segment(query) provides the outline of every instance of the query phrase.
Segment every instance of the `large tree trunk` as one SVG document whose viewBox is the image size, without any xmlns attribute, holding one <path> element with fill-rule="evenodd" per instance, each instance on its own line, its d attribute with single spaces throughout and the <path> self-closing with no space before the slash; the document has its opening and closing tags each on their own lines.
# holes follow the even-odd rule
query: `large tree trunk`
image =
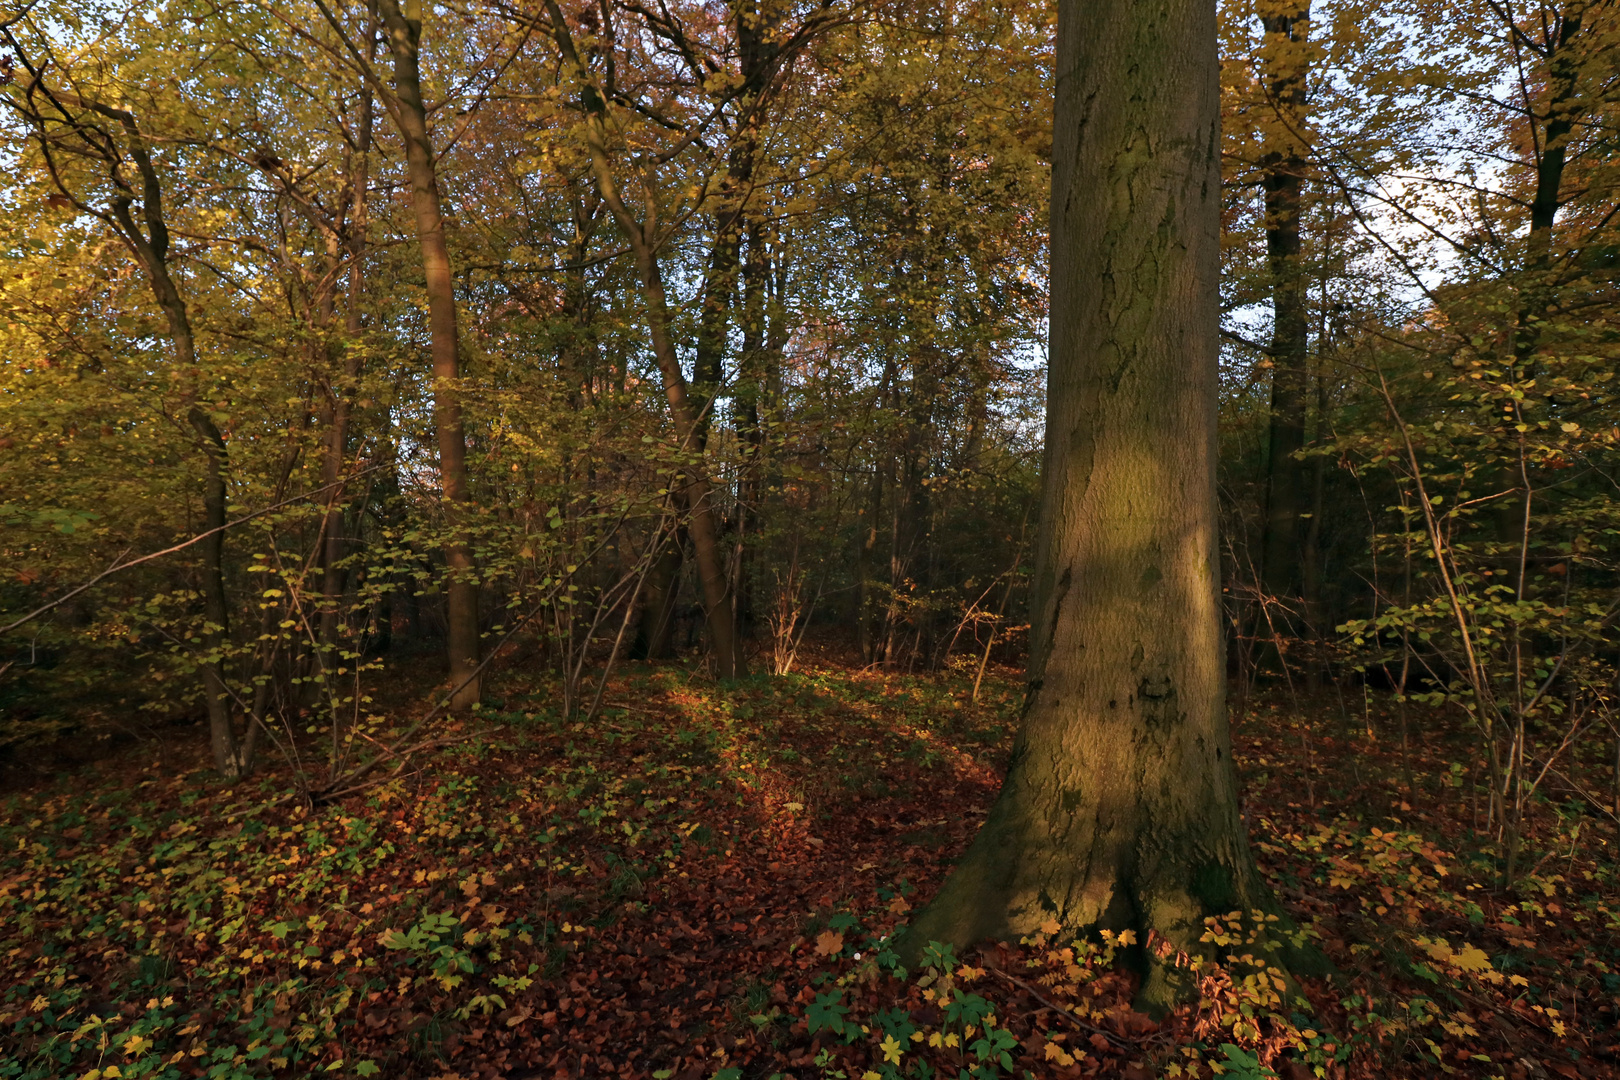
<svg viewBox="0 0 1620 1080">
<path fill-rule="evenodd" d="M 1307 503 L 1306 468 L 1296 455 L 1304 447 L 1308 388 L 1306 277 L 1302 264 L 1301 219 L 1304 163 L 1302 142 L 1306 88 L 1306 55 L 1304 32 L 1310 8 L 1307 1 L 1288 13 L 1264 17 L 1266 88 L 1271 107 L 1262 162 L 1268 266 L 1271 279 L 1273 324 L 1269 355 L 1273 365 L 1266 479 L 1266 507 L 1261 569 L 1265 591 L 1286 603 L 1298 598 L 1301 588 L 1301 522 Z"/>
<path fill-rule="evenodd" d="M 930 939 L 961 944 L 1028 933 L 1054 917 L 1066 926 L 1158 931 L 1173 947 L 1201 954 L 1205 916 L 1277 907 L 1254 869 L 1240 817 L 1225 709 L 1215 495 L 1219 174 L 1215 8 L 1202 0 L 1171 0 L 1159 6 L 1062 0 L 1059 21 L 1052 213 L 1051 344 L 1042 505 L 1032 601 L 1030 674 L 1024 720 L 998 801 L 955 872 L 900 942 L 902 955 L 915 957 Z M 1159 1009 L 1182 989 L 1164 965 L 1152 964 L 1138 1000 Z"/>
<path fill-rule="evenodd" d="M 447 502 L 453 530 L 462 522 L 470 496 L 462 418 L 456 386 L 459 375 L 459 340 L 453 280 L 442 214 L 435 159 L 421 94 L 419 67 L 420 20 L 403 13 L 396 0 L 380 0 L 379 7 L 394 60 L 396 117 L 404 144 L 429 310 L 431 352 L 434 378 L 434 420 L 438 443 L 441 490 Z M 480 701 L 478 599 L 475 565 L 469 545 L 459 534 L 445 548 L 448 573 L 446 617 L 450 683 L 455 689 L 450 701 L 451 708 L 467 708 Z"/>
</svg>

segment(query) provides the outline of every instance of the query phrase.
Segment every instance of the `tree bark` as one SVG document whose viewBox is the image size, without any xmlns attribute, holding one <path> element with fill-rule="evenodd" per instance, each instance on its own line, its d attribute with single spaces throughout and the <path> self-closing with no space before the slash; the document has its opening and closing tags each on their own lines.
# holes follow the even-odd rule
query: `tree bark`
<svg viewBox="0 0 1620 1080">
<path fill-rule="evenodd" d="M 379 9 L 394 62 L 395 117 L 405 146 L 407 167 L 429 310 L 431 353 L 434 377 L 433 412 L 439 452 L 440 483 L 453 531 L 462 524 L 471 497 L 466 460 L 466 445 L 456 383 L 459 378 L 459 338 L 453 278 L 442 213 L 435 157 L 422 100 L 419 67 L 420 19 L 401 10 L 397 0 L 379 0 Z M 449 575 L 446 590 L 447 647 L 452 688 L 451 708 L 467 708 L 480 701 L 478 591 L 475 562 L 465 537 L 457 534 L 444 548 Z"/>
<path fill-rule="evenodd" d="M 1203 919 L 1235 910 L 1277 909 L 1254 868 L 1240 816 L 1225 710 L 1215 493 L 1220 178 L 1215 8 L 1201 0 L 1170 0 L 1160 5 L 1061 1 L 1059 21 L 1052 213 L 1051 342 L 1042 503 L 1032 602 L 1030 674 L 1023 722 L 1000 797 L 959 866 L 898 944 L 902 957 L 915 958 L 930 939 L 964 944 L 1029 933 L 1051 918 L 1067 926 L 1158 932 L 1175 948 L 1202 954 Z M 1138 1004 L 1157 1011 L 1187 989 L 1152 955 Z"/>
<path fill-rule="evenodd" d="M 1269 357 L 1273 365 L 1266 479 L 1266 505 L 1261 570 L 1264 587 L 1272 597 L 1291 602 L 1301 591 L 1301 521 L 1307 501 L 1305 465 L 1295 456 L 1305 444 L 1308 382 L 1308 336 L 1306 280 L 1302 265 L 1301 212 L 1305 166 L 1302 143 L 1306 89 L 1304 29 L 1310 15 L 1307 1 L 1290 13 L 1264 16 L 1266 83 L 1271 115 L 1262 163 L 1268 268 L 1271 279 L 1273 320 Z"/>
</svg>

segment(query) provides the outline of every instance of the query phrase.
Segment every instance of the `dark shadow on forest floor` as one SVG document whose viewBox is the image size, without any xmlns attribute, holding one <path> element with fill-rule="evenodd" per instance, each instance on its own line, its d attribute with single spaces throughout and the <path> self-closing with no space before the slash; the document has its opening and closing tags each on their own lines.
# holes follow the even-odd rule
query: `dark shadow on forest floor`
<svg viewBox="0 0 1620 1080">
<path fill-rule="evenodd" d="M 400 778 L 330 806 L 240 813 L 284 790 L 282 770 L 226 790 L 208 778 L 200 752 L 155 757 L 141 745 L 6 798 L 0 818 L 0 1077 L 535 1076 L 882 1078 L 935 1075 L 1083 1076 L 1278 1075 L 1581 1077 L 1615 1076 L 1617 975 L 1614 829 L 1551 793 L 1538 807 L 1531 872 L 1503 891 L 1487 842 L 1471 833 L 1470 776 L 1451 767 L 1448 736 L 1430 734 L 1404 763 L 1389 720 L 1371 698 L 1365 715 L 1313 710 L 1261 696 L 1233 726 L 1252 838 L 1274 887 L 1350 979 L 1342 989 L 1310 985 L 1311 1017 L 1231 971 L 1203 971 L 1204 1002 L 1156 1024 L 1128 1010 L 1132 981 L 1107 944 L 1041 939 L 937 965 L 924 981 L 901 986 L 880 965 L 883 936 L 936 887 L 993 799 L 1022 693 L 1014 671 L 995 672 L 974 704 L 971 672 L 917 678 L 860 671 L 820 656 L 795 675 L 719 688 L 680 666 L 631 665 L 615 676 L 602 717 L 589 725 L 558 718 L 550 681 L 506 670 L 480 716 L 446 724 L 464 738 Z M 395 684 L 401 702 L 421 688 Z"/>
</svg>

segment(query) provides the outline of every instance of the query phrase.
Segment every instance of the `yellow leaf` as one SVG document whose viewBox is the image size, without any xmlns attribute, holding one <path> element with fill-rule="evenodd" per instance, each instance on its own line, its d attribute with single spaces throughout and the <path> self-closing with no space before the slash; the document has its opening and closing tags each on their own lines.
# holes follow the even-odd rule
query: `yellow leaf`
<svg viewBox="0 0 1620 1080">
<path fill-rule="evenodd" d="M 1051 1042 L 1047 1042 L 1044 1049 L 1044 1055 L 1046 1060 L 1055 1062 L 1061 1066 L 1069 1066 L 1074 1064 L 1075 1058 L 1060 1046 Z"/>
<path fill-rule="evenodd" d="M 900 1063 L 903 1053 L 902 1044 L 891 1034 L 885 1036 L 880 1046 L 884 1054 L 885 1061 L 895 1064 Z"/>
<path fill-rule="evenodd" d="M 1491 969 L 1489 957 L 1481 950 L 1474 946 L 1468 945 L 1455 955 L 1451 962 L 1461 970 L 1469 972 L 1483 972 Z"/>
</svg>

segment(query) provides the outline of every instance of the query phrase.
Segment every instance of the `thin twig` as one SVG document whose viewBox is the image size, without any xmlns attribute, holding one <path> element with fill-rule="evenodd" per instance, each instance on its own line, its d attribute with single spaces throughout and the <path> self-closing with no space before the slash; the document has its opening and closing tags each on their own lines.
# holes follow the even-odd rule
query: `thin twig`
<svg viewBox="0 0 1620 1080">
<path fill-rule="evenodd" d="M 994 967 L 985 969 L 1020 988 L 1044 1006 L 1080 1029 L 1103 1037 L 1121 1048 L 1128 1048 L 1135 1040 L 1131 1040 L 1091 1024 L 1081 1019 L 1068 1009 L 1047 999 L 1029 984 Z"/>
<path fill-rule="evenodd" d="M 127 562 L 114 561 L 113 565 L 60 597 L 0 628 L 0 635 L 14 630 L 63 604 L 109 577 L 124 570 L 183 550 L 215 534 L 256 519 L 293 504 L 307 500 L 331 489 L 345 485 L 357 477 L 384 467 L 378 465 L 334 483 L 282 501 L 201 533 L 181 543 Z"/>
</svg>

